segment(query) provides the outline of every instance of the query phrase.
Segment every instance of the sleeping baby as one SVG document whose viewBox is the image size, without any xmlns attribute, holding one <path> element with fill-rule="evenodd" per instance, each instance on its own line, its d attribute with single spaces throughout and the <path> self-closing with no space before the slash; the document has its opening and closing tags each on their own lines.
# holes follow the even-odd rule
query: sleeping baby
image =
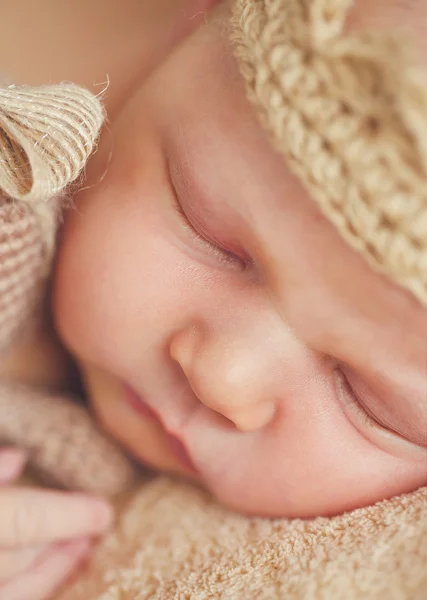
<svg viewBox="0 0 427 600">
<path fill-rule="evenodd" d="M 53 289 L 53 314 L 61 341 L 77 362 L 89 401 L 103 427 L 138 461 L 157 470 L 181 475 L 208 489 L 222 504 L 245 514 L 273 517 L 331 516 L 417 489 L 427 483 L 427 175 L 426 171 L 427 101 L 425 30 L 427 9 L 421 2 L 368 1 L 238 0 L 213 3 L 207 21 L 188 37 L 135 90 L 110 125 L 88 167 L 88 181 L 64 216 Z"/>
<path fill-rule="evenodd" d="M 405 10 L 400 4 L 358 2 L 346 16 L 342 4 L 334 14 L 333 3 L 313 3 L 313 11 L 325 7 L 310 46 L 306 38 L 314 17 L 304 2 L 269 2 L 271 40 L 252 41 L 259 26 L 256 3 L 239 2 L 234 23 L 234 41 L 252 98 L 273 139 L 273 145 L 247 98 L 229 40 L 230 2 L 219 2 L 210 20 L 176 50 L 126 104 L 90 165 L 89 188 L 76 198 L 76 209 L 67 212 L 56 274 L 54 315 L 63 341 L 78 361 L 90 400 L 101 422 L 137 459 L 155 468 L 190 476 L 235 510 L 258 515 L 300 517 L 334 514 L 414 489 L 426 482 L 427 438 L 427 287 L 423 143 L 427 111 L 424 81 L 416 70 L 403 69 L 405 57 L 389 31 L 397 25 L 411 29 L 419 59 L 424 57 L 418 26 L 427 11 L 420 2 Z M 349 37 L 333 40 L 343 17 Z M 365 33 L 373 27 L 386 27 L 382 35 Z M 399 106 L 407 96 L 415 105 Z M 246 10 L 251 15 L 240 28 Z"/>
</svg>

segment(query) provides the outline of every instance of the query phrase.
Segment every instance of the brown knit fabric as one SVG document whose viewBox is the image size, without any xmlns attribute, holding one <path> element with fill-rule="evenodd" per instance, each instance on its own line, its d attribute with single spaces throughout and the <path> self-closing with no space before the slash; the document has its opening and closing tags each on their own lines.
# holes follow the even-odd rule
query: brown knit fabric
<svg viewBox="0 0 427 600">
<path fill-rule="evenodd" d="M 5 444 L 16 445 L 27 450 L 32 465 L 47 483 L 67 488 L 111 496 L 118 494 L 129 487 L 135 476 L 130 463 L 112 441 L 107 438 L 96 426 L 87 409 L 70 398 L 40 390 L 30 389 L 24 386 L 0 384 L 0 440 Z"/>
<path fill-rule="evenodd" d="M 72 84 L 55 86 L 0 88 L 0 194 L 0 266 L 0 352 L 9 350 L 18 333 L 38 307 L 46 290 L 62 198 L 67 186 L 78 177 L 95 146 L 104 116 L 103 108 L 98 99 L 87 91 Z M 97 427 L 87 412 L 68 398 L 19 386 L 0 384 L 0 444 L 18 445 L 28 450 L 30 463 L 46 481 L 68 488 L 108 495 L 118 494 L 128 487 L 133 478 L 134 470 L 129 460 Z"/>
<path fill-rule="evenodd" d="M 94 148 L 104 116 L 100 101 L 86 90 L 71 84 L 64 84 L 59 86 L 23 87 L 10 86 L 0 89 L 0 308 L 0 350 L 4 349 L 31 313 L 42 292 L 44 279 L 48 276 L 58 220 L 59 196 L 71 182 L 77 178 Z"/>
<path fill-rule="evenodd" d="M 43 280 L 46 273 L 46 265 L 47 259 L 43 235 L 36 216 L 29 205 L 22 203 L 18 205 L 0 196 L 0 353 L 8 348 L 19 330 L 34 310 L 43 291 Z"/>
<path fill-rule="evenodd" d="M 427 73 L 416 67 L 411 59 L 411 41 L 396 36 L 364 31 L 344 36 L 342 29 L 351 0 L 236 0 L 233 21 L 233 37 L 250 98 L 257 107 L 262 122 L 270 132 L 275 145 L 286 157 L 289 163 L 323 211 L 350 245 L 362 254 L 372 266 L 415 294 L 422 303 L 427 303 Z"/>
</svg>

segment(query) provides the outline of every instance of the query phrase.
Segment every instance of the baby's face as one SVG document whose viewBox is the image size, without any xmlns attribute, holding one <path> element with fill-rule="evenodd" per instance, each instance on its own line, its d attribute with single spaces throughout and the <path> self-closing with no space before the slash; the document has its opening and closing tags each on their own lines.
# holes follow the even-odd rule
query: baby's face
<svg viewBox="0 0 427 600">
<path fill-rule="evenodd" d="M 226 7 L 220 6 L 208 25 L 201 28 L 140 89 L 105 135 L 90 171 L 90 186 L 77 199 L 77 207 L 67 217 L 56 285 L 56 318 L 64 341 L 79 360 L 95 410 L 105 427 L 145 464 L 197 479 L 224 503 L 240 511 L 272 516 L 330 515 L 414 489 L 427 482 L 427 312 L 411 296 L 376 273 L 344 243 L 272 148 L 246 99 L 242 83 L 228 45 L 225 27 Z"/>
</svg>

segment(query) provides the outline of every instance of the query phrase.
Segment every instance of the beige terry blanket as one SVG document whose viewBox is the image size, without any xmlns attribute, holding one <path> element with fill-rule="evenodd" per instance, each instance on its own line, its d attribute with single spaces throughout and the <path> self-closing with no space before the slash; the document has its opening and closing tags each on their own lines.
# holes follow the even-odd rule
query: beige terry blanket
<svg viewBox="0 0 427 600">
<path fill-rule="evenodd" d="M 78 578 L 59 595 L 58 600 L 298 600 L 427 600 L 427 488 L 334 518 L 319 518 L 311 520 L 268 520 L 247 518 L 233 514 L 220 507 L 205 493 L 189 485 L 160 477 L 139 486 L 124 505 L 116 528 L 99 547 L 93 559 Z"/>
</svg>

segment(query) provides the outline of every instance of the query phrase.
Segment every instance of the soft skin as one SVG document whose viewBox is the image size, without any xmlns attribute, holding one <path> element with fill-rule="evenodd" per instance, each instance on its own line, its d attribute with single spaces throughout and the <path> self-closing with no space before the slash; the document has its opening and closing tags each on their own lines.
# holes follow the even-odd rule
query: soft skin
<svg viewBox="0 0 427 600">
<path fill-rule="evenodd" d="M 56 278 L 55 313 L 62 339 L 79 361 L 91 401 L 102 423 L 141 461 L 156 468 L 192 476 L 232 509 L 259 515 L 298 517 L 331 515 L 417 488 L 427 482 L 427 441 L 427 312 L 415 299 L 372 270 L 340 237 L 273 149 L 248 102 L 227 38 L 228 4 L 220 2 L 204 26 L 182 44 L 140 88 L 108 130 L 89 170 L 89 183 L 66 218 Z M 192 474 L 169 449 L 167 431 L 183 441 L 198 472 Z M 158 421 L 138 413 L 127 401 L 127 387 L 131 387 L 157 415 Z M 176 206 L 177 200 L 190 223 L 186 223 Z M 374 425 L 361 406 L 381 424 Z"/>
</svg>

